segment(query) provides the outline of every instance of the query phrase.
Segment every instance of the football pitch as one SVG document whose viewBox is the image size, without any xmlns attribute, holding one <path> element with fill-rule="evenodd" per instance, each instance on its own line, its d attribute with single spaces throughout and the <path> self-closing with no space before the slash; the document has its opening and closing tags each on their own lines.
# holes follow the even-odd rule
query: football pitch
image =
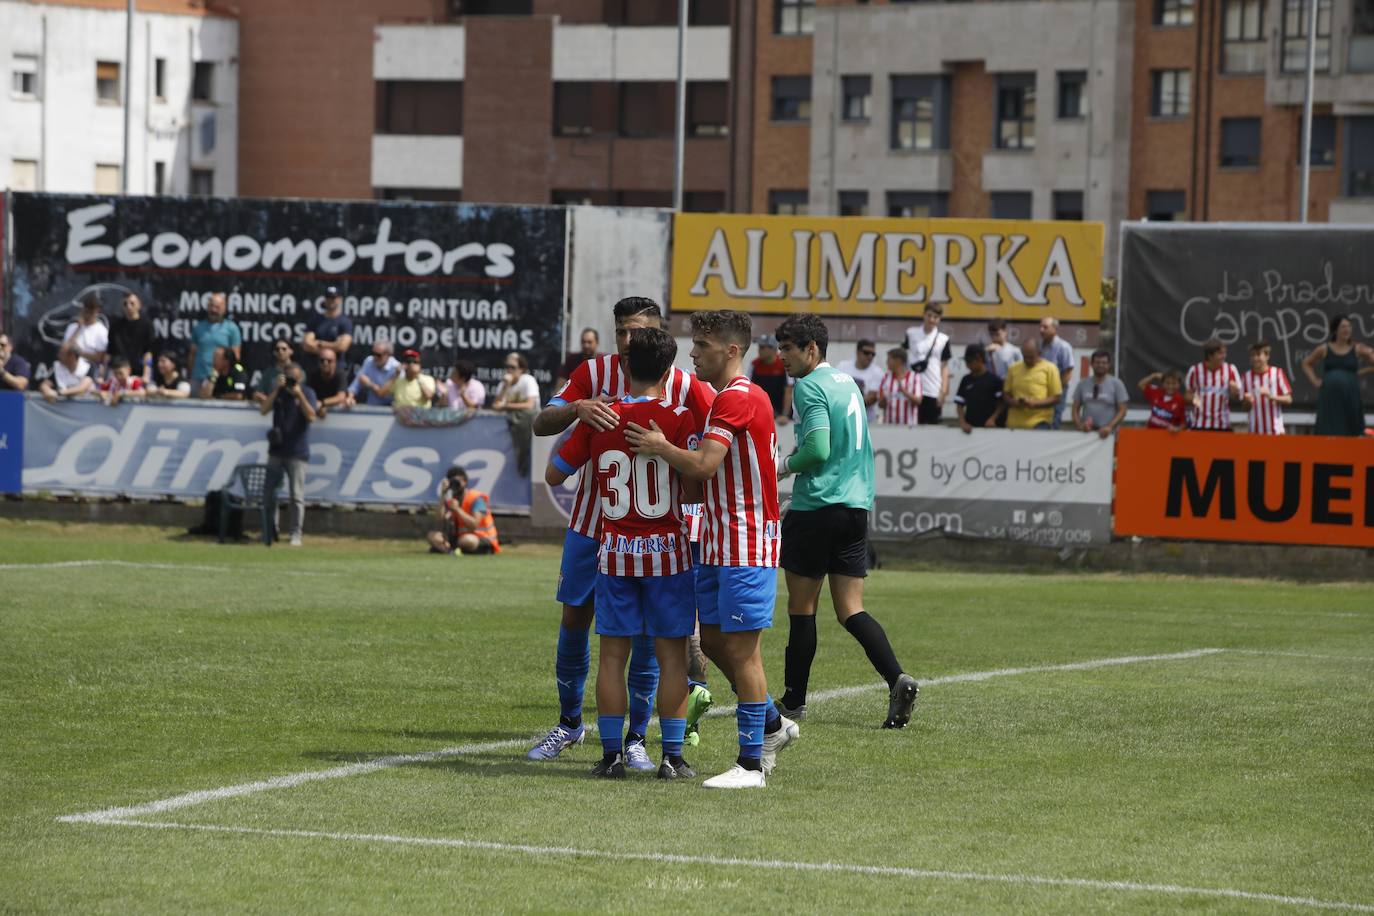
<svg viewBox="0 0 1374 916">
<path fill-rule="evenodd" d="M 425 556 L 422 544 L 308 537 L 303 550 L 187 542 L 162 529 L 0 521 L 0 912 L 326 911 L 1044 912 L 1207 913 L 1374 912 L 1374 587 L 1209 579 L 880 569 L 870 577 L 867 603 L 924 689 L 910 728 L 881 731 L 887 697 L 862 652 L 823 605 L 808 715 L 764 791 L 714 792 L 637 773 L 617 784 L 585 775 L 600 754 L 593 738 L 550 764 L 523 760 L 531 739 L 554 723 L 557 547 L 524 543 L 493 559 Z M 725 770 L 737 751 L 732 715 L 708 717 L 689 760 L 704 777 Z M 763 644 L 770 685 L 780 693 L 787 620 L 782 606 Z M 731 703 L 729 687 L 712 671 L 717 703 Z"/>
</svg>

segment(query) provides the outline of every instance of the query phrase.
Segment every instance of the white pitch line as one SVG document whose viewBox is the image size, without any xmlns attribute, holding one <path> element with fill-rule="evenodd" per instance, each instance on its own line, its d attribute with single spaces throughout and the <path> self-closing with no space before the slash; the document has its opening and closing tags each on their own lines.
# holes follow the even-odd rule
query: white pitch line
<svg viewBox="0 0 1374 916">
<path fill-rule="evenodd" d="M 832 862 L 814 862 L 589 849 L 563 846 L 548 846 L 450 838 L 245 827 L 222 825 L 152 822 L 110 818 L 98 823 L 151 829 L 199 831 L 282 838 L 315 839 L 361 843 L 377 843 L 514 853 L 534 857 L 567 857 L 722 867 L 734 867 L 810 873 L 829 873 L 974 883 L 987 883 L 1232 899 L 1338 911 L 1374 913 L 1374 905 L 1236 889 L 1197 887 L 1174 884 L 1016 874 L 1002 874 Z"/>
<path fill-rule="evenodd" d="M 291 788 L 310 782 L 355 776 L 414 763 L 435 761 L 518 746 L 527 743 L 528 739 L 507 739 L 500 741 L 445 748 L 433 751 L 393 755 L 369 761 L 321 770 L 305 771 L 247 783 L 191 792 L 147 803 L 60 816 L 56 820 L 63 823 L 93 823 L 150 815 L 215 801 L 284 788 Z M 1198 649 L 1179 653 L 1114 657 L 1057 665 L 1002 669 L 953 675 L 924 681 L 925 686 L 979 681 L 1021 674 L 1083 670 L 1156 661 L 1167 661 L 1189 659 L 1217 653 L 1220 649 Z M 813 695 L 813 701 L 821 701 L 876 690 L 884 684 L 859 686 L 819 692 Z M 712 710 L 712 714 L 723 715 L 734 709 L 733 705 Z"/>
</svg>

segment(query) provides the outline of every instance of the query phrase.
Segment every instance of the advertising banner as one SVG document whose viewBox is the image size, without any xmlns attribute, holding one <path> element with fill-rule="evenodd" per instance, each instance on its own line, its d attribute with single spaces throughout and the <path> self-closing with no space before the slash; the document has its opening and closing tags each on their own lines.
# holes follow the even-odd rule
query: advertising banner
<svg viewBox="0 0 1374 916">
<path fill-rule="evenodd" d="M 1118 475 L 1123 484 L 1118 488 L 1115 529 L 1118 534 L 1188 539 L 1363 547 L 1374 547 L 1374 440 L 1339 437 L 1231 435 L 1204 433 L 1167 434 L 1146 430 L 1124 430 L 1119 434 Z"/>
<path fill-rule="evenodd" d="M 1202 359 L 1202 345 L 1213 336 L 1228 347 L 1228 361 L 1246 371 L 1249 345 L 1262 341 L 1271 344 L 1271 363 L 1283 369 L 1293 386 L 1293 410 L 1313 410 L 1317 394 L 1300 369 L 1303 358 L 1327 340 L 1332 316 L 1350 316 L 1356 340 L 1370 341 L 1374 331 L 1374 226 L 1122 223 L 1119 289 L 1118 370 L 1137 402 L 1142 400 L 1135 383 L 1149 373 L 1170 368 L 1185 369 Z M 1374 389 L 1367 378 L 1362 381 L 1366 403 L 1374 396 Z"/>
<path fill-rule="evenodd" d="M 124 294 L 138 293 L 153 321 L 159 347 L 185 352 L 211 292 L 227 293 L 228 314 L 242 329 L 244 364 L 251 370 L 269 365 L 271 341 L 283 335 L 297 342 L 320 322 L 325 286 L 338 286 L 344 298 L 344 313 L 353 323 L 353 344 L 345 362 L 356 367 L 379 337 L 421 351 L 425 366 L 447 366 L 459 357 L 472 360 L 484 382 L 498 381 L 506 352 L 524 352 L 538 381 L 548 386 L 562 358 L 567 213 L 563 209 L 452 204 L 146 197 L 108 197 L 16 193 L 11 195 L 12 259 L 6 322 L 20 352 L 34 364 L 37 379 L 45 376 L 65 330 L 88 294 L 100 296 L 106 323 L 119 316 Z"/>
<path fill-rule="evenodd" d="M 25 422 L 23 487 L 26 492 L 46 490 L 143 497 L 202 498 L 208 490 L 224 487 L 238 464 L 266 462 L 269 419 L 252 406 L 135 404 L 127 402 L 111 408 L 95 401 L 49 404 L 38 398 L 27 398 Z M 529 510 L 529 478 L 518 472 L 515 448 L 504 416 L 480 413 L 458 426 L 415 427 L 399 424 L 388 410 L 359 409 L 332 413 L 309 428 L 311 459 L 306 475 L 307 500 L 312 503 L 434 505 L 439 483 L 448 467 L 456 463 L 468 470 L 471 486 L 490 494 L 494 511 L 523 514 Z"/>
<path fill-rule="evenodd" d="M 24 427 L 24 397 L 20 392 L 2 391 L 0 395 L 0 493 L 20 493 L 22 486 Z"/>
<path fill-rule="evenodd" d="M 758 313 L 812 312 L 839 318 L 919 317 L 929 301 L 944 304 L 946 318 L 1036 320 L 1048 315 L 1069 322 L 1096 322 L 1100 319 L 1103 225 L 1095 223 L 930 219 L 886 219 L 705 214 L 675 214 L 671 307 L 683 311 L 731 308 Z"/>
</svg>

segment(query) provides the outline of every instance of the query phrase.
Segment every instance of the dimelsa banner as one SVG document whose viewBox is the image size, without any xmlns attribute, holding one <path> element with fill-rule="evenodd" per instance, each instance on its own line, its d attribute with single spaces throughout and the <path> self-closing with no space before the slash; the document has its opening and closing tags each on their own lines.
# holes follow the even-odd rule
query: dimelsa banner
<svg viewBox="0 0 1374 916">
<path fill-rule="evenodd" d="M 678 213 L 675 217 L 671 308 L 686 311 L 732 308 L 758 313 L 814 312 L 835 317 L 919 317 L 927 303 L 944 304 L 946 318 L 1037 320 L 1048 315 L 1063 321 L 1096 322 L 1100 319 L 1103 225 L 1096 223 L 976 220 L 832 218 Z"/>
</svg>

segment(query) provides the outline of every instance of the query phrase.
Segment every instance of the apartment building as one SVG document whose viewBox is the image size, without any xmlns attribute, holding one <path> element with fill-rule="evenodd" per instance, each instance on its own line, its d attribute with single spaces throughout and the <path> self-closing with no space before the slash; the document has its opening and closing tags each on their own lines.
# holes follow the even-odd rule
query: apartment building
<svg viewBox="0 0 1374 916">
<path fill-rule="evenodd" d="M 119 193 L 124 184 L 125 89 L 127 83 L 130 127 L 128 189 L 132 194 L 237 194 L 238 23 L 232 16 L 208 9 L 199 0 L 140 0 L 130 59 L 126 60 L 125 4 L 119 0 L 52 0 L 48 2 L 0 1 L 0 63 L 9 69 L 9 86 L 0 92 L 0 188 L 79 193 Z"/>
</svg>

